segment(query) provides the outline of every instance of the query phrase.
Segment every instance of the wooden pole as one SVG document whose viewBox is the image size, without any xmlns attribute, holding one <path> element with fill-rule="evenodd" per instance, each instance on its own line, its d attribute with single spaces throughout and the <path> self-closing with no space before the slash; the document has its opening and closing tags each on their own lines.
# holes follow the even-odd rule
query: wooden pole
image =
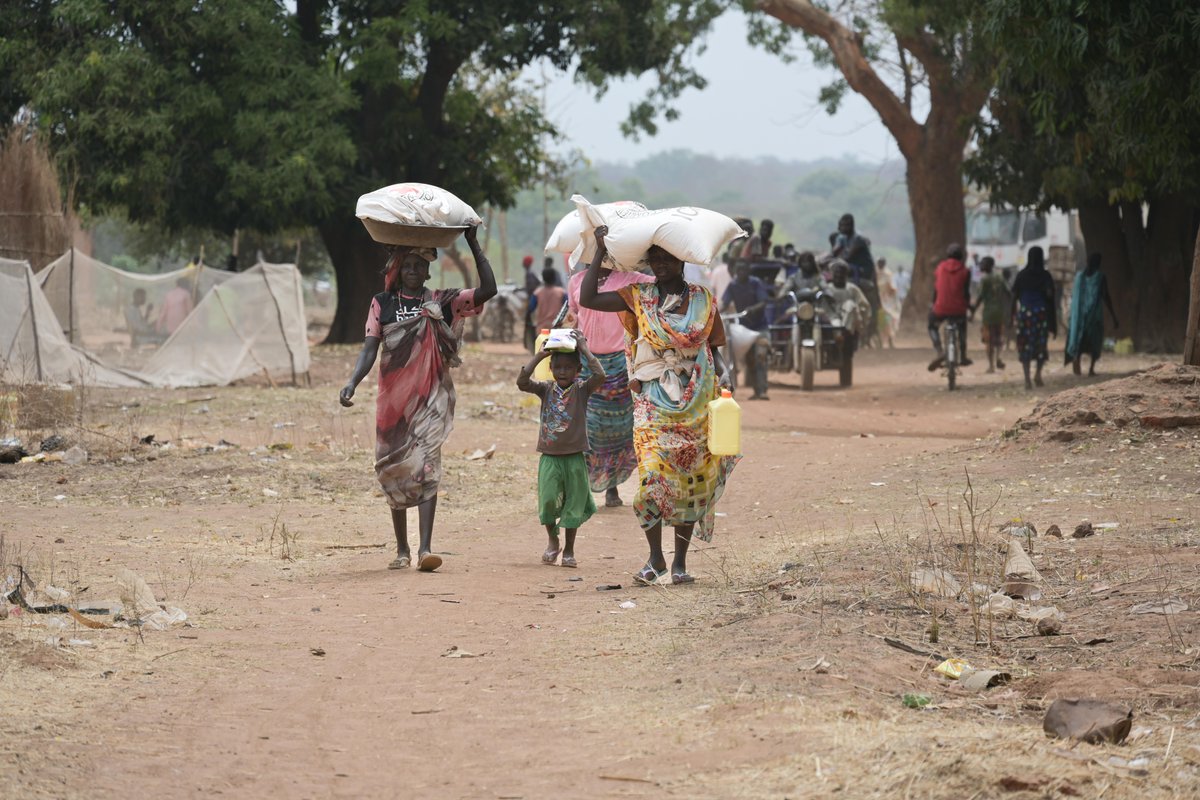
<svg viewBox="0 0 1200 800">
<path fill-rule="evenodd" d="M 1200 236 L 1198 234 L 1195 247 L 1190 282 L 1190 293 L 1188 317 L 1183 357 L 1183 364 L 1193 366 L 1200 366 Z"/>
<path fill-rule="evenodd" d="M 68 296 L 68 339 L 72 344 L 76 344 L 75 333 L 75 294 L 76 290 L 75 285 L 75 248 L 73 242 L 70 249 Z"/>
<path fill-rule="evenodd" d="M 501 246 L 501 256 L 503 283 L 509 283 L 509 257 L 508 244 L 507 221 L 507 213 L 504 209 L 499 212 L 499 234 Z"/>
<path fill-rule="evenodd" d="M 28 307 L 29 315 L 33 337 L 35 358 L 37 373 L 37 379 L 39 383 L 44 382 L 43 371 L 40 350 L 40 339 L 38 334 L 32 287 L 32 270 L 27 266 L 25 272 L 27 285 Z"/>
</svg>

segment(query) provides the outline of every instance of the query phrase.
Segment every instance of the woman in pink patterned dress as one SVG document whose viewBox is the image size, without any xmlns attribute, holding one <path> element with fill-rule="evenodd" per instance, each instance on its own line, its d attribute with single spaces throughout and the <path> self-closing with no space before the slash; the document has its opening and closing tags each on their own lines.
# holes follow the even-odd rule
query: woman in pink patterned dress
<svg viewBox="0 0 1200 800">
<path fill-rule="evenodd" d="M 363 348 L 349 381 L 339 394 L 341 405 L 350 407 L 357 385 L 369 373 L 382 346 L 377 404 L 376 473 L 390 505 L 398 553 L 388 568 L 401 569 L 412 563 L 407 535 L 406 509 L 415 506 L 419 509 L 418 569 L 433 572 L 443 560 L 430 549 L 441 473 L 441 448 L 452 430 L 456 395 L 449 368 L 461 363 L 458 354 L 464 318 L 480 314 L 483 304 L 497 293 L 493 272 L 477 241 L 475 226 L 464 234 L 478 268 L 479 288 L 430 290 L 425 287 L 436 250 L 398 246 L 391 250 L 385 271 L 385 291 L 375 296 L 370 309 Z"/>
</svg>

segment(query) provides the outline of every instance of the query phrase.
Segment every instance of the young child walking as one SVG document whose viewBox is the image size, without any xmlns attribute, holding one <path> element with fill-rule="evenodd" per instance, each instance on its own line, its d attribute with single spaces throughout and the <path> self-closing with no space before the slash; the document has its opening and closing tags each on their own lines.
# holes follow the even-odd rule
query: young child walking
<svg viewBox="0 0 1200 800">
<path fill-rule="evenodd" d="M 557 563 L 560 555 L 562 567 L 577 567 L 574 548 L 577 529 L 595 513 L 596 506 L 591 494 L 585 453 L 589 448 L 586 423 L 588 397 L 603 384 L 606 376 L 600 361 L 589 349 L 585 338 L 577 331 L 572 331 L 578 347 L 572 352 L 539 351 L 521 370 L 517 382 L 518 389 L 541 397 L 540 425 L 537 449 L 540 453 L 537 494 L 540 521 L 546 529 L 549 540 L 541 562 L 551 565 Z M 550 358 L 551 381 L 535 381 L 530 377 L 538 364 L 545 358 Z M 581 357 L 586 358 L 590 374 L 586 381 L 580 378 Z M 565 543 L 560 546 L 559 526 L 565 529 Z"/>
</svg>

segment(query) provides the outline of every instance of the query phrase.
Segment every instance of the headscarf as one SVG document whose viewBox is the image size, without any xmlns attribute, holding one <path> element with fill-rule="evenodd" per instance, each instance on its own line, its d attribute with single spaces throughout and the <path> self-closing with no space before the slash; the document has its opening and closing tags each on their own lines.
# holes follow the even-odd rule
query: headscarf
<svg viewBox="0 0 1200 800">
<path fill-rule="evenodd" d="M 421 259 L 431 263 L 437 258 L 437 252 L 435 248 L 402 246 L 392 248 L 383 271 L 385 277 L 384 282 L 385 291 L 389 292 L 394 291 L 399 284 L 399 275 L 400 267 L 405 257 L 410 253 L 417 255 Z"/>
</svg>

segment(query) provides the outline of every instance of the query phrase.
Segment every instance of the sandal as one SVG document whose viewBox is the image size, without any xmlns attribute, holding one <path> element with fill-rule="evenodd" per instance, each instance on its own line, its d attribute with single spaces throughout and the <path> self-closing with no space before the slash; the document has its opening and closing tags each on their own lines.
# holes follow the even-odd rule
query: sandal
<svg viewBox="0 0 1200 800">
<path fill-rule="evenodd" d="M 441 557 L 432 553 L 426 553 L 419 556 L 418 561 L 418 570 L 425 572 L 432 572 L 442 565 L 443 562 Z"/>
<path fill-rule="evenodd" d="M 554 565 L 558 559 L 560 551 L 559 549 L 550 550 L 548 548 L 542 555 L 542 563 L 549 565 Z"/>
<path fill-rule="evenodd" d="M 388 566 L 388 569 L 403 569 L 409 567 L 411 562 L 411 557 L 406 555 L 396 557 Z"/>
<path fill-rule="evenodd" d="M 577 568 L 578 564 L 576 558 L 573 556 L 569 556 L 563 555 L 561 562 L 561 566 L 569 568 Z"/>
<path fill-rule="evenodd" d="M 647 586 L 656 584 L 661 579 L 667 575 L 667 571 L 665 568 L 661 570 L 657 570 L 647 563 L 639 572 L 634 575 L 634 582 L 640 585 Z"/>
<path fill-rule="evenodd" d="M 695 578 L 686 572 L 673 572 L 671 578 L 672 584 L 689 584 L 695 582 Z"/>
</svg>

